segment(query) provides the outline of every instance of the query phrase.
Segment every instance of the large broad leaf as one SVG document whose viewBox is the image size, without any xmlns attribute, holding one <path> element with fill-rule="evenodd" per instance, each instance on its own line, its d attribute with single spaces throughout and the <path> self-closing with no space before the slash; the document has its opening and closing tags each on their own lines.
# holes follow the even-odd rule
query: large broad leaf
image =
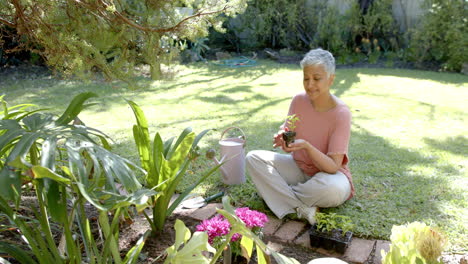
<svg viewBox="0 0 468 264">
<path fill-rule="evenodd" d="M 0 157 L 1 157 L 11 149 L 14 147 L 14 142 L 18 140 L 18 138 L 24 134 L 25 132 L 22 130 L 17 129 L 13 130 L 7 130 L 4 134 L 0 136 Z"/>
<path fill-rule="evenodd" d="M 156 191 L 148 189 L 140 189 L 133 193 L 126 195 L 122 195 L 114 193 L 102 193 L 108 195 L 100 196 L 100 200 L 104 207 L 111 209 L 109 210 L 114 210 L 122 207 L 126 207 L 132 205 L 138 206 L 145 205 L 149 200 L 152 196 L 158 195 Z M 107 197 L 103 200 L 102 197 Z"/>
<path fill-rule="evenodd" d="M 162 139 L 159 133 L 156 133 L 153 142 L 153 156 L 152 158 L 153 164 L 151 164 L 151 167 L 147 174 L 146 181 L 147 186 L 151 188 L 158 185 L 162 182 L 164 181 L 162 176 L 161 175 L 161 171 L 162 165 L 164 161 L 164 154 L 163 156 L 164 148 L 162 140 Z"/>
<path fill-rule="evenodd" d="M 61 182 L 66 184 L 70 184 L 71 182 L 71 180 L 58 174 L 54 172 L 50 169 L 45 167 L 39 166 L 34 166 L 33 165 L 32 170 L 34 173 L 35 178 L 39 179 L 48 178 L 58 182 Z"/>
<path fill-rule="evenodd" d="M 139 153 L 142 166 L 145 170 L 150 171 L 151 156 L 150 143 L 150 138 L 148 128 L 148 123 L 144 114 L 141 108 L 135 103 L 133 101 L 127 100 L 127 104 L 128 103 L 132 109 L 137 123 L 133 128 L 134 139 Z"/>
<path fill-rule="evenodd" d="M 47 138 L 46 138 L 42 145 L 41 152 L 41 163 L 40 161 L 41 166 L 49 168 L 55 168 L 56 153 L 57 141 L 57 136 L 53 135 Z"/>
<path fill-rule="evenodd" d="M 30 116 L 28 116 L 23 119 L 23 123 L 27 131 L 31 131 L 32 132 L 55 127 L 54 119 L 53 115 L 36 113 Z"/>
<path fill-rule="evenodd" d="M 176 175 L 177 172 L 187 158 L 188 154 L 190 150 L 195 137 L 195 133 L 191 132 L 187 135 L 186 135 L 177 147 L 175 151 L 173 151 L 170 159 L 163 163 L 162 170 L 163 179 L 161 180 L 165 180 L 171 178 Z"/>
<path fill-rule="evenodd" d="M 0 196 L 4 199 L 8 201 L 16 201 L 19 197 L 20 192 L 21 194 L 21 176 L 20 172 L 16 171 L 14 171 L 11 167 L 5 166 L 0 170 Z"/>
<path fill-rule="evenodd" d="M 59 183 L 55 182 L 56 181 L 49 180 L 46 188 L 42 191 L 46 193 L 47 208 L 50 213 L 51 217 L 56 221 L 62 223 L 66 223 L 66 219 L 68 216 L 66 200 L 66 193 L 62 191 L 64 188 L 60 188 Z"/>
<path fill-rule="evenodd" d="M 208 240 L 208 235 L 204 232 L 195 232 L 190 240 L 190 231 L 181 220 L 177 219 L 175 224 L 176 236 L 175 242 L 173 246 L 172 246 L 165 250 L 168 254 L 164 263 L 167 264 L 171 263 L 174 264 L 196 264 L 209 263 L 209 259 L 208 259 L 201 253 L 204 251 L 215 253 L 217 251 L 209 245 Z M 180 248 L 183 244 L 184 246 L 182 249 Z"/>
<path fill-rule="evenodd" d="M 17 120 L 5 119 L 7 120 L 0 120 L 0 130 L 4 130 L 5 129 L 9 130 L 16 129 L 22 129 L 21 126 Z"/>
<path fill-rule="evenodd" d="M 79 113 L 84 109 L 84 104 L 87 99 L 98 96 L 94 93 L 90 92 L 85 92 L 75 96 L 63 114 L 57 119 L 56 123 L 60 125 L 65 125 L 69 123 L 76 118 Z"/>
<path fill-rule="evenodd" d="M 139 155 L 142 168 L 149 172 L 151 169 L 152 163 L 151 165 L 150 154 L 150 149 L 149 145 L 150 145 L 149 139 L 147 139 L 144 132 L 140 126 L 134 125 L 133 128 L 133 133 L 134 139 Z"/>
<path fill-rule="evenodd" d="M 177 141 L 172 145 L 171 146 L 168 152 L 165 156 L 167 160 L 170 160 L 172 156 L 177 150 L 177 149 L 179 146 L 190 133 L 192 133 L 192 128 L 188 127 L 187 127 L 181 133 L 177 139 Z M 193 144 L 193 141 L 192 142 Z"/>
<path fill-rule="evenodd" d="M 15 145 L 11 152 L 9 154 L 7 158 L 7 163 L 16 159 L 19 157 L 23 161 L 21 162 L 26 163 L 26 156 L 30 150 L 33 145 L 40 136 L 40 134 L 34 133 L 28 133 L 23 135 L 20 139 Z"/>
</svg>

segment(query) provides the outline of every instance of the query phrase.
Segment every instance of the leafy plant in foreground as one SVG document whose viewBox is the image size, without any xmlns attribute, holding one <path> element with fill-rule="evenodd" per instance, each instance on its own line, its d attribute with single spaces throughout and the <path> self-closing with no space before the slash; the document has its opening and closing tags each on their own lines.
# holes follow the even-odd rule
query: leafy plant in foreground
<svg viewBox="0 0 468 264">
<path fill-rule="evenodd" d="M 118 246 L 119 216 L 131 205 L 143 204 L 157 192 L 152 190 L 142 189 L 133 170 L 138 168 L 126 160 L 108 150 L 109 145 L 104 134 L 96 129 L 71 123 L 86 106 L 84 101 L 96 95 L 89 93 L 83 93 L 75 97 L 62 115 L 58 118 L 40 110 L 28 111 L 22 106 L 7 107 L 3 101 L 3 114 L 0 123 L 0 211 L 20 233 L 26 245 L 0 242 L 0 251 L 8 253 L 22 263 L 135 263 L 147 235 L 144 235 L 122 260 Z M 23 215 L 19 207 L 21 201 L 22 185 L 28 182 L 32 184 L 39 207 L 31 209 L 35 220 Z M 85 202 L 92 204 L 99 212 L 98 220 L 100 237 L 96 237 L 91 231 L 91 224 L 85 213 Z M 63 233 L 60 242 L 54 240 L 52 225 L 57 226 Z M 117 182 L 130 194 L 122 195 L 116 187 Z M 97 143 L 94 138 L 100 139 L 102 146 Z M 109 219 L 109 214 L 113 214 L 113 218 Z"/>
<path fill-rule="evenodd" d="M 299 264 L 299 262 L 293 258 L 289 258 L 277 252 L 270 248 L 255 234 L 246 225 L 237 215 L 233 207 L 231 206 L 229 196 L 223 197 L 223 209 L 217 209 L 217 212 L 223 216 L 229 223 L 231 228 L 224 241 L 216 250 L 209 245 L 208 240 L 208 234 L 204 232 L 195 232 L 193 236 L 189 241 L 190 232 L 181 221 L 177 220 L 175 227 L 176 233 L 176 241 L 174 245 L 166 250 L 168 254 L 164 263 L 166 264 L 187 263 L 196 263 L 215 264 L 223 252 L 230 242 L 233 236 L 237 234 L 242 235 L 240 243 L 243 255 L 249 262 L 253 252 L 254 246 L 257 253 L 257 260 L 259 264 L 271 263 L 270 256 L 273 256 L 277 263 L 282 264 Z M 214 253 L 214 256 L 207 257 L 200 254 L 203 251 Z"/>
<path fill-rule="evenodd" d="M 438 260 L 441 255 L 445 245 L 445 238 L 435 230 L 423 223 L 419 222 L 415 222 L 400 226 L 392 226 L 391 243 L 389 252 L 387 254 L 383 249 L 381 252 L 383 264 L 410 264 L 414 263 L 425 264 L 437 264 L 442 262 Z"/>
<path fill-rule="evenodd" d="M 147 172 L 144 182 L 145 187 L 157 191 L 158 195 L 153 196 L 147 204 L 152 210 L 152 218 L 143 210 L 144 206 L 138 209 L 142 211 L 149 223 L 154 234 L 162 231 L 166 219 L 189 193 L 204 180 L 215 172 L 222 164 L 217 165 L 206 172 L 192 185 L 182 192 L 176 200 L 171 204 L 169 204 L 171 199 L 174 194 L 177 187 L 185 173 L 191 161 L 198 156 L 197 150 L 198 144 L 201 139 L 209 130 L 204 130 L 197 137 L 190 127 L 183 130 L 177 139 L 173 137 L 163 142 L 159 133 L 156 133 L 152 142 L 149 135 L 148 123 L 144 114 L 140 107 L 132 101 L 128 101 L 134 113 L 137 123 L 133 127 L 133 134 L 140 158 L 141 167 Z"/>
</svg>

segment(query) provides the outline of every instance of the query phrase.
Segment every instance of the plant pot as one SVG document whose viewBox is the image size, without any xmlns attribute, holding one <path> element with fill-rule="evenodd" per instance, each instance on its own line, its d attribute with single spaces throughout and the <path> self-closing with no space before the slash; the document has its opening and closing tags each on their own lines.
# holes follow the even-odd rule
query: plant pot
<svg viewBox="0 0 468 264">
<path fill-rule="evenodd" d="M 352 240 L 352 232 L 348 231 L 343 235 L 341 229 L 335 229 L 330 232 L 324 232 L 317 230 L 316 225 L 313 225 L 309 231 L 310 239 L 310 245 L 315 248 L 320 247 L 330 251 L 332 250 L 343 255 Z"/>
<path fill-rule="evenodd" d="M 285 131 L 287 132 L 283 132 L 282 136 L 284 141 L 285 141 L 286 145 L 286 147 L 289 147 L 289 143 L 293 143 L 295 139 L 296 133 L 297 132 L 291 131 Z"/>
</svg>

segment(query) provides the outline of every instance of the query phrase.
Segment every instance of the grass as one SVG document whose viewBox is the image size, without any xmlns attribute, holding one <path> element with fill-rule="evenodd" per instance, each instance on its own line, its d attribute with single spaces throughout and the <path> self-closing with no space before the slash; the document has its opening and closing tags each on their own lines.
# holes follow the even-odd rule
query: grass
<svg viewBox="0 0 468 264">
<path fill-rule="evenodd" d="M 340 207 L 326 210 L 349 216 L 356 226 L 354 230 L 356 236 L 385 239 L 389 239 L 392 226 L 415 221 L 421 221 L 439 228 L 449 237 L 452 251 L 465 252 L 468 247 L 468 176 L 466 170 L 468 166 L 468 129 L 466 103 L 468 96 L 468 77 L 458 74 L 395 69 L 338 69 L 335 84 L 331 91 L 349 104 L 353 117 L 350 150 L 351 166 L 357 195 Z M 257 149 L 272 149 L 272 136 L 286 116 L 290 100 L 294 94 L 302 90 L 302 73 L 298 66 L 279 64 L 267 61 L 260 61 L 256 67 L 233 69 L 204 64 L 196 64 L 178 67 L 175 79 L 168 81 L 152 81 L 142 78 L 137 83 L 146 89 L 136 90 L 123 89 L 124 84 L 93 81 L 87 83 L 51 78 L 46 75 L 33 76 L 14 74 L 3 76 L 0 81 L 0 93 L 6 94 L 5 99 L 12 105 L 22 103 L 32 103 L 58 113 L 62 112 L 72 97 L 79 92 L 92 91 L 99 94 L 98 105 L 84 112 L 81 118 L 87 125 L 100 129 L 115 139 L 115 151 L 135 161 L 137 157 L 131 133 L 134 118 L 124 99 L 133 100 L 141 106 L 150 122 L 150 133 L 160 132 L 164 139 L 178 135 L 185 127 L 190 126 L 198 133 L 207 128 L 218 129 L 207 135 L 201 144 L 203 151 L 209 148 L 219 149 L 217 142 L 223 130 L 231 126 L 237 126 L 243 130 L 247 138 L 246 151 Z M 234 186 L 223 186 L 218 173 L 199 186 L 195 192 L 214 194 L 224 187 L 239 205 L 245 205 L 264 211 L 268 210 L 258 197 L 250 179 L 246 184 Z M 180 187 L 188 186 L 200 172 L 213 165 L 201 156 Z"/>
</svg>

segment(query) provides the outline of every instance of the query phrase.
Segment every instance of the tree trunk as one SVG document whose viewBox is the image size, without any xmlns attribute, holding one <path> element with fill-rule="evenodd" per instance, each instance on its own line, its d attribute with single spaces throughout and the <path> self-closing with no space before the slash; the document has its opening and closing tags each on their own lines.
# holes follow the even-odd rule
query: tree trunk
<svg viewBox="0 0 468 264">
<path fill-rule="evenodd" d="M 160 80 L 162 76 L 161 65 L 159 62 L 155 62 L 151 64 L 150 63 L 151 79 L 154 80 Z"/>
</svg>

